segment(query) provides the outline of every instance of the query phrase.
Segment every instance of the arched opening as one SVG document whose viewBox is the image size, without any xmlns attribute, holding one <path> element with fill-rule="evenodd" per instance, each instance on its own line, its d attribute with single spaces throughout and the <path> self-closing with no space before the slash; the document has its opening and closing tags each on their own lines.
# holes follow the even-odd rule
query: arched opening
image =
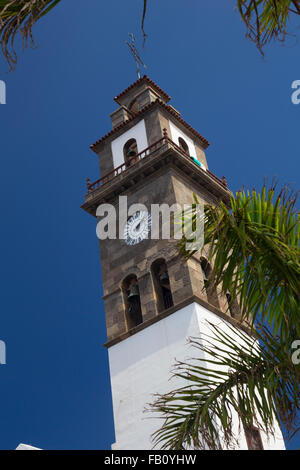
<svg viewBox="0 0 300 470">
<path fill-rule="evenodd" d="M 240 309 L 238 303 L 236 299 L 233 299 L 231 293 L 228 291 L 227 290 L 226 296 L 228 304 L 228 309 L 232 318 L 235 318 L 239 317 L 240 313 Z"/>
<path fill-rule="evenodd" d="M 180 137 L 178 138 L 179 146 L 186 154 L 190 156 L 189 148 L 187 144 L 183 138 Z"/>
<path fill-rule="evenodd" d="M 259 429 L 253 426 L 252 427 L 248 427 L 244 426 L 245 435 L 249 451 L 250 450 L 264 450 L 263 444 L 261 436 Z"/>
<path fill-rule="evenodd" d="M 204 283 L 204 287 L 207 288 L 208 286 L 209 281 L 209 277 L 211 270 L 210 264 L 208 262 L 205 258 L 201 258 L 201 267 L 203 278 Z"/>
<path fill-rule="evenodd" d="M 212 271 L 212 268 L 210 264 L 206 258 L 202 257 L 200 261 L 201 268 L 203 277 L 203 282 L 207 297 L 208 302 L 217 307 L 219 307 L 219 302 L 216 288 L 211 282 L 210 284 L 210 279 Z"/>
<path fill-rule="evenodd" d="M 136 98 L 130 103 L 129 108 L 129 110 L 134 114 L 138 113 L 139 109 L 138 108 L 138 104 Z"/>
<path fill-rule="evenodd" d="M 129 330 L 134 327 L 143 322 L 142 312 L 141 307 L 140 295 L 138 281 L 136 275 L 131 275 L 127 276 L 122 285 L 125 307 L 125 314 L 126 318 L 127 328 Z"/>
<path fill-rule="evenodd" d="M 173 301 L 170 283 L 167 265 L 164 259 L 159 259 L 153 263 L 151 268 L 154 286 L 156 294 L 157 302 L 157 311 L 160 312 L 169 308 L 173 306 Z"/>
<path fill-rule="evenodd" d="M 128 140 L 124 146 L 123 150 L 124 156 L 124 160 L 126 164 L 126 166 L 130 166 L 134 164 L 137 160 L 136 157 L 138 153 L 137 143 L 135 139 L 131 138 L 133 139 Z"/>
</svg>

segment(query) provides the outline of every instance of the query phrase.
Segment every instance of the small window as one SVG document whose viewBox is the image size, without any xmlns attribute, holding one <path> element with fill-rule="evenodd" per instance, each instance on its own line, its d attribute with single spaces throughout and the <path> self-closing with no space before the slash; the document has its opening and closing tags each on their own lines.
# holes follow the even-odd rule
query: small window
<svg viewBox="0 0 300 470">
<path fill-rule="evenodd" d="M 240 309 L 238 303 L 236 299 L 232 299 L 232 296 L 230 292 L 228 291 L 227 290 L 226 296 L 228 304 L 228 308 L 231 316 L 233 318 L 237 318 L 240 314 Z"/>
<path fill-rule="evenodd" d="M 210 264 L 206 258 L 201 258 L 200 262 L 201 270 L 202 270 L 203 282 L 207 297 L 208 302 L 213 305 L 219 308 L 219 303 L 218 296 L 216 288 L 213 284 L 210 284 L 209 280 L 211 275 L 212 269 Z"/>
<path fill-rule="evenodd" d="M 231 316 L 234 317 L 232 306 L 232 297 L 230 292 L 228 291 L 227 290 L 226 296 L 228 304 L 228 308 Z"/>
<path fill-rule="evenodd" d="M 201 268 L 203 277 L 204 287 L 207 288 L 208 286 L 209 277 L 211 269 L 210 270 L 210 265 L 206 259 L 205 258 L 201 258 Z"/>
<path fill-rule="evenodd" d="M 179 142 L 179 146 L 186 154 L 190 156 L 189 148 L 187 144 L 183 138 L 179 137 L 178 142 Z"/>
<path fill-rule="evenodd" d="M 129 275 L 123 282 L 122 288 L 123 292 L 125 307 L 125 312 L 127 327 L 128 331 L 144 321 L 143 320 L 141 306 L 139 287 L 137 277 L 134 275 Z"/>
<path fill-rule="evenodd" d="M 253 427 L 249 428 L 250 427 L 246 428 L 245 429 L 245 434 L 247 442 L 248 448 L 250 450 L 264 450 L 260 432 L 257 428 Z"/>
<path fill-rule="evenodd" d="M 173 301 L 167 265 L 164 259 L 160 259 L 155 261 L 152 265 L 152 273 L 154 285 L 156 293 L 157 303 L 157 308 L 158 312 L 162 311 L 169 308 L 173 306 Z"/>
<path fill-rule="evenodd" d="M 137 143 L 135 139 L 130 139 L 124 146 L 123 150 L 124 154 L 124 160 L 126 164 L 126 166 L 130 166 L 136 163 L 137 159 L 138 158 L 136 158 L 138 154 Z"/>
</svg>

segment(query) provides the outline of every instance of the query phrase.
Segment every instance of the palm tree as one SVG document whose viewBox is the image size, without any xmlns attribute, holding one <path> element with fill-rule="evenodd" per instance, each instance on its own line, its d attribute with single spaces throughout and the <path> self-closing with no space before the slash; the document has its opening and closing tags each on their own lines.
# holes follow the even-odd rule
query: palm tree
<svg viewBox="0 0 300 470">
<path fill-rule="evenodd" d="M 150 411 L 163 420 L 163 424 L 153 435 L 154 444 L 164 449 L 178 450 L 187 449 L 214 449 L 235 448 L 238 442 L 237 430 L 258 428 L 269 436 L 275 435 L 278 422 L 284 427 L 288 438 L 292 438 L 299 429 L 299 395 L 300 369 L 292 362 L 290 348 L 285 344 L 280 343 L 266 328 L 262 328 L 254 337 L 225 323 L 220 325 L 210 324 L 210 333 L 202 334 L 201 339 L 192 339 L 191 343 L 196 352 L 196 357 L 187 362 L 176 362 L 173 377 L 185 382 L 184 386 L 163 395 L 157 395 L 154 403 L 150 405 Z M 263 346 L 259 348 L 257 340 L 263 341 Z"/>
<path fill-rule="evenodd" d="M 297 195 L 289 193 L 286 188 L 281 189 L 274 202 L 275 194 L 275 187 L 270 188 L 267 192 L 265 185 L 260 193 L 239 191 L 231 199 L 230 208 L 222 202 L 217 206 L 206 206 L 205 211 L 205 235 L 204 242 L 209 248 L 209 256 L 214 265 L 212 282 L 221 286 L 224 293 L 230 292 L 232 300 L 239 298 L 240 305 L 244 318 L 253 323 L 259 317 L 268 322 L 274 334 L 280 334 L 280 338 L 284 342 L 292 330 L 300 337 L 299 311 L 300 307 L 300 263 L 299 259 L 300 221 L 296 208 Z M 180 253 L 187 257 L 194 254 L 186 251 L 186 242 L 183 238 L 180 243 Z"/>
<path fill-rule="evenodd" d="M 300 1 L 296 0 L 236 0 L 236 7 L 246 27 L 248 37 L 257 45 L 258 49 L 262 52 L 263 47 L 274 38 L 280 40 L 284 41 L 287 33 L 287 26 L 290 15 L 293 14 L 300 15 Z M 53 9 L 61 0 L 0 0 L 0 39 L 2 52 L 12 70 L 16 66 L 17 56 L 14 47 L 15 36 L 18 32 L 22 35 L 25 48 L 28 42 L 33 43 L 32 29 L 35 23 Z M 142 31 L 145 42 L 146 35 L 144 29 L 144 24 L 149 0 L 143 0 Z"/>
<path fill-rule="evenodd" d="M 237 417 L 240 425 L 246 428 L 256 425 L 268 435 L 274 434 L 274 423 L 282 423 L 290 438 L 297 430 L 300 405 L 300 367 L 293 359 L 293 345 L 295 340 L 300 338 L 300 223 L 295 207 L 297 197 L 283 190 L 275 197 L 275 188 L 267 190 L 264 186 L 261 192 L 239 192 L 232 196 L 230 207 L 221 202 L 218 206 L 205 206 L 205 244 L 209 249 L 209 258 L 214 267 L 210 282 L 220 286 L 224 293 L 230 292 L 232 301 L 239 299 L 242 318 L 248 325 L 245 331 L 227 326 L 211 325 L 211 333 L 191 342 L 198 350 L 197 358 L 188 362 L 176 364 L 174 375 L 187 383 L 182 388 L 157 397 L 150 409 L 163 419 L 163 424 L 154 435 L 155 444 L 165 448 L 178 449 L 192 446 L 196 448 L 216 448 L 220 446 L 218 436 L 223 436 L 223 446 L 234 446 L 233 415 Z M 192 256 L 194 252 L 186 252 L 186 239 L 180 241 L 180 252 L 187 257 Z M 189 220 L 193 223 L 196 213 Z"/>
</svg>

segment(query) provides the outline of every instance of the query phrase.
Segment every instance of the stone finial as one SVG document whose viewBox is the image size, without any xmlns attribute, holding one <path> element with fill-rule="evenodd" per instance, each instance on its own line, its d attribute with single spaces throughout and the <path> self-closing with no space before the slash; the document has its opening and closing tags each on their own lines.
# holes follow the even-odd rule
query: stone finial
<svg viewBox="0 0 300 470">
<path fill-rule="evenodd" d="M 222 182 L 225 187 L 229 186 L 227 185 L 227 181 L 225 177 L 226 176 L 222 176 Z"/>
</svg>

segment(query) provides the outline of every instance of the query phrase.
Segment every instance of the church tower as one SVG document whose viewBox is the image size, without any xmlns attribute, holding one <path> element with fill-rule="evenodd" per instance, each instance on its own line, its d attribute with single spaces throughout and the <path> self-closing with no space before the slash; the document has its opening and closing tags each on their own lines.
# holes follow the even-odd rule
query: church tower
<svg viewBox="0 0 300 470">
<path fill-rule="evenodd" d="M 170 96 L 145 75 L 114 98 L 119 107 L 111 114 L 112 130 L 92 145 L 91 149 L 98 155 L 101 178 L 95 182 L 87 181 L 87 193 L 82 208 L 95 217 L 99 206 L 110 203 L 116 210 L 117 228 L 116 238 L 100 240 L 100 249 L 107 332 L 107 340 L 110 368 L 116 440 L 112 447 L 119 450 L 152 449 L 151 434 L 158 428 L 159 422 L 144 412 L 145 406 L 153 400 L 153 393 L 163 393 L 177 388 L 178 384 L 169 381 L 171 369 L 176 359 L 183 359 L 190 355 L 186 345 L 188 337 L 199 337 L 201 333 L 201 322 L 225 320 L 237 327 L 241 327 L 238 305 L 231 304 L 226 296 L 206 285 L 211 268 L 205 256 L 199 253 L 187 260 L 178 255 L 177 241 L 173 238 L 165 239 L 159 236 L 151 240 L 150 233 L 153 222 L 150 215 L 152 205 L 192 204 L 194 192 L 200 202 L 213 204 L 221 200 L 229 202 L 230 194 L 225 178 L 220 179 L 209 171 L 205 152 L 210 143 L 181 117 L 180 113 L 169 104 Z M 142 203 L 119 225 L 120 219 L 125 217 L 120 201 L 120 196 L 127 196 L 127 207 Z M 247 442 L 245 436 L 240 447 L 247 448 Z M 260 436 L 256 440 L 256 445 L 263 446 Z"/>
</svg>

